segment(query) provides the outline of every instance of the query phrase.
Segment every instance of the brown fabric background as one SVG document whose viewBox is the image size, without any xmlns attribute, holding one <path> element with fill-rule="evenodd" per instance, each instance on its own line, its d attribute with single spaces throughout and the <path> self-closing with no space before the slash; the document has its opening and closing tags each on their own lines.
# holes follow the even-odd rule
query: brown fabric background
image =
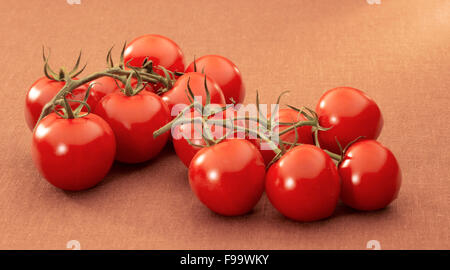
<svg viewBox="0 0 450 270">
<path fill-rule="evenodd" d="M 383 249 L 450 249 L 449 234 L 450 185 L 449 180 L 450 148 L 448 132 L 450 61 L 450 1 L 442 0 L 382 0 L 381 5 L 369 5 L 366 0 L 324 1 L 245 1 L 239 0 L 217 1 L 121 1 L 81 0 L 81 5 L 68 5 L 65 0 L 2 0 L 0 4 L 0 87 L 2 103 L 0 110 L 0 249 L 66 249 L 67 240 L 79 240 L 82 249 L 365 249 L 368 240 L 379 240 Z M 29 150 L 31 134 L 25 124 L 23 114 L 24 95 L 31 84 L 42 75 L 41 45 L 52 48 L 51 64 L 71 66 L 79 50 L 83 48 L 84 58 L 89 64 L 86 74 L 104 68 L 104 58 L 111 45 L 116 44 L 116 56 L 123 41 L 148 33 L 158 33 L 174 39 L 183 49 L 188 63 L 194 56 L 215 53 L 230 57 L 241 69 L 247 88 L 246 102 L 254 102 L 256 89 L 260 90 L 264 103 L 272 103 L 281 91 L 290 89 L 289 103 L 314 107 L 319 96 L 327 89 L 344 85 L 363 89 L 377 101 L 384 115 L 385 124 L 380 140 L 396 154 L 403 171 L 403 184 L 398 200 L 385 210 L 367 213 L 359 213 L 340 205 L 331 219 L 313 223 L 297 223 L 286 219 L 276 212 L 264 196 L 252 214 L 240 217 L 226 218 L 214 214 L 201 205 L 191 192 L 187 180 L 187 171 L 169 147 L 154 161 L 134 166 L 116 164 L 106 179 L 96 188 L 80 193 L 64 192 L 53 187 L 40 177 L 32 162 Z"/>
</svg>

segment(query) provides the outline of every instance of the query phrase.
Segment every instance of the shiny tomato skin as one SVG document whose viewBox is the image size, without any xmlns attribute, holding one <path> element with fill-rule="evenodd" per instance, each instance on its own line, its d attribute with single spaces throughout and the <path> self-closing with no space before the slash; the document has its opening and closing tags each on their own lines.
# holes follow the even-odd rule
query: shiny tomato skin
<svg viewBox="0 0 450 270">
<path fill-rule="evenodd" d="M 192 159 L 198 151 L 202 149 L 201 147 L 190 145 L 187 140 L 181 137 L 181 138 L 176 139 L 172 136 L 172 141 L 175 152 L 178 157 L 186 167 L 189 167 L 189 165 Z M 196 138 L 192 138 L 191 141 L 192 142 L 198 145 L 202 145 L 205 146 L 206 144 L 204 140 L 202 139 Z M 188 125 L 181 125 L 183 126 L 176 127 L 177 132 L 188 135 L 186 134 L 190 133 L 186 131 L 185 128 Z"/>
<path fill-rule="evenodd" d="M 322 150 L 314 145 L 306 145 L 297 146 L 286 153 L 275 163 L 268 170 L 266 176 L 266 193 L 270 201 L 276 209 L 288 218 L 298 221 L 313 221 L 323 219 L 332 215 L 338 202 L 340 189 L 340 179 L 335 165 L 329 156 Z"/>
<path fill-rule="evenodd" d="M 322 127 L 333 127 L 329 130 L 325 131 L 319 131 L 318 137 L 321 147 L 336 153 L 340 151 L 335 139 L 337 138 L 343 148 L 352 141 L 363 135 L 367 139 L 376 139 L 381 132 L 383 125 L 383 118 L 380 110 L 377 104 L 368 96 L 363 92 L 357 89 L 349 87 L 339 87 L 327 91 L 320 99 L 317 105 L 316 111 L 319 117 L 319 122 Z"/>
<path fill-rule="evenodd" d="M 131 66 L 140 67 L 146 57 L 153 62 L 153 66 L 156 67 L 160 65 L 173 72 L 183 72 L 185 67 L 183 54 L 179 46 L 175 42 L 168 38 L 160 35 L 148 34 L 136 38 L 127 45 L 124 54 L 124 61 L 126 64 L 129 60 Z"/>
<path fill-rule="evenodd" d="M 26 122 L 30 130 L 34 130 L 33 129 L 37 122 L 44 106 L 64 87 L 65 83 L 64 81 L 49 80 L 46 76 L 39 79 L 31 86 L 26 95 L 25 104 L 25 108 L 24 110 Z M 75 99 L 79 99 L 80 95 L 84 97 L 87 88 L 84 86 L 80 86 L 79 88 L 72 90 L 75 94 Z M 74 108 L 80 104 L 74 103 L 70 105 Z M 88 103 L 94 102 L 91 96 L 88 100 Z M 73 98 L 73 96 L 68 96 L 68 98 Z"/>
<path fill-rule="evenodd" d="M 198 72 L 204 71 L 209 77 L 216 81 L 222 90 L 225 97 L 227 103 L 231 104 L 231 98 L 237 103 L 243 103 L 245 96 L 245 87 L 243 82 L 241 73 L 234 63 L 228 59 L 222 56 L 218 55 L 205 55 L 195 60 L 196 67 Z M 187 67 L 185 72 L 194 72 L 194 61 Z"/>
<path fill-rule="evenodd" d="M 116 82 L 114 78 L 108 76 L 104 76 L 92 81 L 91 81 L 90 85 L 92 85 L 90 92 L 90 95 L 94 98 L 97 103 L 105 96 L 108 94 L 120 91 L 120 90 L 119 86 L 123 88 L 125 86 L 119 81 Z M 131 85 L 134 89 L 137 85 L 138 80 L 134 78 L 133 77 L 131 81 Z M 153 88 L 151 84 L 147 84 L 145 88 L 146 91 L 153 92 Z"/>
<path fill-rule="evenodd" d="M 297 142 L 295 135 L 295 129 L 280 136 L 279 135 L 279 139 L 286 142 L 295 143 L 295 142 L 305 144 L 314 144 L 313 136 L 312 131 L 312 126 L 303 126 L 297 128 Z M 274 128 L 273 127 L 273 132 L 280 132 L 284 130 L 290 126 L 279 125 L 280 122 L 286 122 L 284 123 L 292 122 L 307 121 L 305 116 L 292 109 L 288 108 L 279 109 L 278 116 L 274 120 L 276 124 Z M 250 139 L 250 141 L 254 143 L 260 151 L 264 159 L 266 165 L 268 165 L 276 155 L 274 151 L 269 149 L 261 149 L 261 139 Z M 286 145 L 285 147 L 289 148 L 291 145 Z"/>
<path fill-rule="evenodd" d="M 103 179 L 108 172 L 114 160 L 116 145 L 114 134 L 108 124 L 102 119 L 96 115 L 90 114 L 81 118 L 69 119 L 62 118 L 54 113 L 52 113 L 42 119 L 33 132 L 31 151 L 34 162 L 41 174 L 48 182 L 61 189 L 75 191 L 84 190 L 93 187 Z"/>
<path fill-rule="evenodd" d="M 235 216 L 245 214 L 252 210 L 260 199 L 264 190 L 264 183 L 265 167 L 261 155 L 254 145 L 245 140 L 239 139 L 231 139 L 210 147 L 204 148 L 199 151 L 192 160 L 189 169 L 189 180 L 191 188 L 199 200 L 211 210 L 219 214 L 227 216 Z"/>
<path fill-rule="evenodd" d="M 358 210 L 370 211 L 384 208 L 397 198 L 401 184 L 401 171 L 398 163 L 395 157 L 391 151 L 380 143 L 374 140 L 363 140 L 355 143 L 350 146 L 345 153 L 342 161 L 339 166 L 339 171 L 342 181 L 342 187 L 341 198 L 344 204 Z"/>
<path fill-rule="evenodd" d="M 192 159 L 198 151 L 203 148 L 192 145 L 186 140 L 186 136 L 193 144 L 206 146 L 206 143 L 201 136 L 202 124 L 198 123 L 185 123 L 183 124 L 174 126 L 172 132 L 172 141 L 176 154 L 186 167 L 188 167 Z M 219 139 L 226 135 L 229 130 L 220 125 L 212 125 L 211 123 L 210 127 L 212 134 L 215 140 Z M 236 111 L 231 107 L 225 111 L 214 115 L 209 118 L 216 120 L 236 117 Z M 185 119 L 191 119 L 194 117 L 200 117 L 200 113 L 193 109 L 191 111 L 186 113 L 183 117 Z M 240 132 L 236 132 L 228 135 L 227 138 L 245 138 L 244 133 Z M 210 105 L 218 108 L 223 106 L 218 104 L 212 104 Z M 243 126 L 243 121 L 235 121 L 234 124 L 240 124 Z M 237 137 L 239 133 L 241 137 Z M 198 130 L 196 135 L 196 130 Z"/>
<path fill-rule="evenodd" d="M 155 87 L 154 85 L 150 83 L 145 83 L 144 81 L 145 86 L 144 90 L 150 92 L 154 93 L 155 92 L 154 87 Z M 138 83 L 138 80 L 134 78 L 132 78 L 131 82 L 131 86 L 134 88 L 136 88 Z"/>
<path fill-rule="evenodd" d="M 102 98 L 108 94 L 118 91 L 119 91 L 119 89 L 114 78 L 108 76 L 104 76 L 90 82 L 90 85 L 92 85 L 91 90 L 91 95 L 99 102 Z M 118 82 L 116 82 L 120 85 L 122 84 Z"/>
<path fill-rule="evenodd" d="M 72 90 L 72 92 L 66 95 L 66 97 L 69 101 L 70 99 L 75 100 L 84 100 L 87 90 L 87 86 L 82 86 L 76 89 Z M 94 92 L 89 91 L 89 96 L 87 100 L 87 104 L 88 104 L 91 110 L 91 112 L 94 111 L 99 101 L 98 97 L 94 96 Z M 81 103 L 75 102 L 69 102 L 71 106 L 72 109 L 76 109 L 80 104 Z M 87 111 L 87 110 L 84 106 L 82 110 L 83 111 Z"/>
<path fill-rule="evenodd" d="M 205 105 L 206 99 L 206 93 L 204 85 L 205 75 L 197 72 L 190 72 L 180 76 L 172 88 L 168 91 L 163 94 L 162 98 L 168 106 L 172 116 L 176 116 L 176 113 L 171 112 L 173 107 L 178 104 L 185 104 L 189 106 L 190 102 L 186 92 L 187 88 L 188 81 L 189 79 L 189 85 L 195 96 L 201 96 L 202 100 L 202 104 Z M 222 91 L 217 83 L 213 80 L 207 76 L 206 77 L 208 90 L 209 90 L 211 98 L 211 103 L 220 104 L 225 104 L 225 99 Z"/>
<path fill-rule="evenodd" d="M 140 163 L 154 158 L 164 147 L 168 139 L 169 133 L 165 133 L 155 139 L 152 133 L 169 122 L 169 114 L 167 106 L 158 95 L 146 91 L 142 91 L 138 94 L 133 96 L 127 96 L 121 92 L 117 92 L 106 95 L 99 103 L 94 113 L 103 118 L 111 127 L 116 137 L 117 146 L 116 155 L 116 160 L 126 163 Z"/>
</svg>

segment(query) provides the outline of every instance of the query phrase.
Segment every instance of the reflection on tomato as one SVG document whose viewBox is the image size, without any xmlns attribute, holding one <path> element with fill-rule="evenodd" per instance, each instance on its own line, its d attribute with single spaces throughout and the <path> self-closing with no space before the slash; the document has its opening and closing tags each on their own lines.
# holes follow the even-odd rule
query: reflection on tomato
<svg viewBox="0 0 450 270">
<path fill-rule="evenodd" d="M 42 77 L 34 83 L 28 91 L 26 95 L 25 106 L 25 110 L 24 110 L 26 122 L 30 130 L 33 130 L 36 124 L 45 105 L 52 100 L 55 95 L 64 87 L 65 83 L 64 81 L 51 80 L 46 77 Z M 87 89 L 84 85 L 73 90 L 74 95 L 68 95 L 67 98 L 70 99 L 83 100 Z M 88 104 L 95 106 L 95 100 L 89 96 Z M 71 103 L 71 107 L 76 108 L 80 103 Z"/>
<path fill-rule="evenodd" d="M 136 163 L 143 162 L 155 157 L 163 148 L 167 141 L 169 134 L 165 133 L 156 138 L 153 138 L 153 132 L 157 130 L 169 122 L 169 112 L 167 106 L 158 95 L 146 91 L 142 91 L 134 96 L 128 96 L 121 92 L 117 92 L 109 94 L 102 99 L 96 108 L 95 113 L 103 118 L 111 127 L 115 134 L 117 143 L 116 160 L 126 163 Z"/>
<path fill-rule="evenodd" d="M 352 144 L 347 150 L 339 167 L 339 171 L 342 181 L 342 188 L 341 199 L 346 205 L 359 210 L 377 210 L 385 207 L 397 198 L 401 183 L 401 171 L 398 163 L 395 157 L 390 150 L 378 142 L 373 140 L 363 140 Z"/>
<path fill-rule="evenodd" d="M 54 113 L 51 113 L 40 121 L 33 133 L 32 146 L 31 145 L 32 157 L 36 166 L 44 178 L 53 185 L 61 189 L 74 191 L 87 189 L 94 186 L 102 180 L 109 170 L 113 162 L 116 148 L 116 144 L 113 132 L 107 123 L 102 119 L 96 115 L 92 114 L 79 118 L 71 119 L 64 119 Z"/>
<path fill-rule="evenodd" d="M 340 179 L 335 164 L 325 152 L 316 146 L 306 145 L 297 146 L 286 153 L 275 163 L 269 168 L 266 177 L 266 193 L 269 199 L 275 208 L 284 215 L 289 218 L 298 221 L 313 221 L 323 219 L 331 216 L 335 209 L 339 198 L 340 186 Z"/>
<path fill-rule="evenodd" d="M 124 86 L 120 81 L 116 81 L 113 77 L 108 76 L 104 76 L 92 81 L 89 85 L 91 85 L 90 95 L 92 96 L 97 103 L 105 96 L 108 94 L 120 91 L 120 88 L 123 88 Z M 138 81 L 136 78 L 131 78 L 131 87 L 136 88 Z M 154 92 L 153 89 L 152 84 L 146 84 L 145 90 L 150 92 Z M 93 110 L 96 108 L 90 108 Z"/>
<path fill-rule="evenodd" d="M 98 103 L 102 98 L 108 94 L 115 92 L 119 90 L 118 84 L 121 85 L 121 83 L 116 81 L 114 78 L 108 76 L 104 76 L 92 81 L 89 85 L 91 85 L 91 94 L 95 99 Z"/>
<path fill-rule="evenodd" d="M 193 123 L 189 122 L 173 126 L 172 131 L 173 145 L 177 155 L 186 167 L 188 167 L 192 159 L 201 148 L 200 146 L 206 146 L 206 142 L 202 137 L 203 127 L 205 126 L 198 122 Z M 229 134 L 230 130 L 222 125 L 211 122 L 207 122 L 214 140 L 218 140 L 224 136 L 228 138 L 245 138 L 245 133 L 237 131 Z M 217 113 L 207 119 L 212 120 L 231 119 L 237 116 L 237 113 L 233 107 L 229 107 L 225 111 Z M 201 114 L 196 110 L 192 109 L 183 115 L 181 119 L 187 120 L 196 117 L 201 117 Z M 207 109 L 219 111 L 222 106 L 218 104 L 210 104 Z M 243 121 L 234 121 L 233 125 L 239 125 L 244 126 Z M 190 145 L 187 139 L 192 143 L 196 145 Z"/>
<path fill-rule="evenodd" d="M 233 62 L 226 58 L 222 56 L 218 55 L 205 55 L 195 60 L 195 67 L 197 68 L 196 72 L 203 72 L 215 81 L 216 81 L 222 90 L 227 103 L 231 104 L 233 99 L 235 103 L 243 103 L 245 96 L 245 88 L 240 71 Z M 195 70 L 193 61 L 186 69 L 186 72 L 194 72 Z"/>
<path fill-rule="evenodd" d="M 300 121 L 307 121 L 306 117 L 298 112 L 292 109 L 288 108 L 283 108 L 279 110 L 277 115 L 274 119 L 275 125 L 272 129 L 272 133 L 277 134 L 290 126 L 282 125 L 278 123 L 296 123 Z M 295 131 L 294 129 L 278 137 L 278 139 L 290 143 L 314 144 L 312 130 L 312 126 L 308 125 L 296 128 L 297 132 L 297 141 L 296 138 Z M 264 159 L 266 166 L 272 161 L 276 154 L 272 149 L 266 149 L 270 147 L 268 144 L 266 148 L 262 149 L 261 143 L 261 139 L 250 139 L 250 141 L 254 143 L 261 152 Z M 292 147 L 286 143 L 285 147 L 287 148 Z"/>
<path fill-rule="evenodd" d="M 190 103 L 187 92 L 188 81 L 194 96 L 201 98 L 203 106 L 205 105 L 206 99 L 206 90 L 204 84 L 205 79 L 205 75 L 195 72 L 189 72 L 191 73 L 186 73 L 178 78 L 172 89 L 162 95 L 162 99 L 166 102 L 173 117 L 177 115 L 178 109 L 174 112 L 171 110 L 178 104 L 184 105 L 182 104 L 189 105 Z M 211 99 L 211 103 L 220 104 L 225 104 L 225 99 L 223 95 L 222 91 L 217 83 L 213 80 L 206 76 L 206 80 L 208 89 L 210 93 Z"/>
<path fill-rule="evenodd" d="M 336 142 L 337 138 L 342 147 L 344 147 L 357 138 L 363 136 L 367 139 L 376 139 L 379 135 L 383 126 L 383 118 L 380 110 L 376 103 L 368 96 L 360 90 L 348 87 L 338 87 L 328 91 L 321 97 L 317 106 L 316 111 L 319 117 L 319 122 L 321 126 L 326 128 L 331 127 L 331 129 L 326 131 L 319 131 L 318 137 L 321 147 L 331 151 L 338 154 L 340 150 Z"/>
<path fill-rule="evenodd" d="M 264 183 L 265 167 L 261 155 L 254 145 L 246 140 L 238 139 L 231 139 L 210 147 L 201 149 L 194 157 L 189 167 L 189 181 L 192 189 L 200 201 L 211 210 L 219 214 L 229 216 L 233 216 L 245 214 L 252 210 L 259 200 L 264 190 Z"/>
</svg>

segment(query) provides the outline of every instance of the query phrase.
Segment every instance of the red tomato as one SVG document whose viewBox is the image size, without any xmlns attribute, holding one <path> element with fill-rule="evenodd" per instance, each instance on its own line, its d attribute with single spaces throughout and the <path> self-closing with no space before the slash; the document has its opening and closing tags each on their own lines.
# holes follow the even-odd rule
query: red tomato
<svg viewBox="0 0 450 270">
<path fill-rule="evenodd" d="M 160 35 L 149 34 L 138 37 L 128 44 L 124 53 L 124 62 L 126 63 L 131 60 L 130 65 L 133 66 L 138 67 L 142 66 L 144 59 L 147 58 L 153 62 L 153 66 L 156 67 L 160 65 L 173 72 L 183 72 L 185 67 L 184 62 L 184 57 L 182 52 L 178 45 L 175 42 L 168 38 Z M 163 74 L 160 70 L 156 70 L 158 73 Z"/>
<path fill-rule="evenodd" d="M 91 90 L 91 94 L 97 101 L 98 102 L 105 96 L 110 93 L 111 93 L 115 92 L 119 90 L 117 83 L 120 85 L 122 84 L 120 82 L 116 82 L 114 78 L 107 76 L 105 76 L 98 79 L 91 81 L 90 85 L 92 85 Z"/>
<path fill-rule="evenodd" d="M 352 144 L 347 150 L 339 167 L 339 171 L 342 181 L 342 186 L 341 199 L 346 205 L 359 210 L 375 210 L 383 208 L 390 204 L 394 200 L 396 199 L 401 185 L 401 171 L 398 163 L 395 157 L 390 150 L 378 142 L 373 140 L 363 140 Z"/>
<path fill-rule="evenodd" d="M 87 87 L 84 86 L 73 90 L 71 93 L 67 94 L 66 98 L 68 99 L 77 100 L 82 100 L 84 99 L 86 95 Z M 87 103 L 92 111 L 94 111 L 99 101 L 98 97 L 93 96 L 94 92 L 90 92 L 87 101 Z M 81 103 L 73 102 L 69 102 L 69 105 L 70 103 L 72 109 L 73 109 L 77 108 L 80 104 Z M 82 111 L 86 111 L 88 110 L 84 107 Z"/>
<path fill-rule="evenodd" d="M 150 92 L 154 93 L 155 91 L 154 92 L 154 87 L 152 84 L 148 83 L 145 83 L 144 81 L 145 86 L 144 90 Z M 138 80 L 134 78 L 132 78 L 131 82 L 131 86 L 134 88 L 136 88 L 138 83 Z"/>
<path fill-rule="evenodd" d="M 189 181 L 192 189 L 201 202 L 213 211 L 219 214 L 229 216 L 233 216 L 245 214 L 252 210 L 259 200 L 264 190 L 264 183 L 265 167 L 261 155 L 254 145 L 245 140 L 237 139 L 232 139 L 213 146 L 201 149 L 194 157 L 189 167 Z"/>
<path fill-rule="evenodd" d="M 113 162 L 116 148 L 116 144 L 113 132 L 107 123 L 102 119 L 96 115 L 90 114 L 81 118 L 69 119 L 62 118 L 54 113 L 45 117 L 37 126 L 33 133 L 31 150 L 33 159 L 36 166 L 44 178 L 53 185 L 61 189 L 74 191 L 87 189 L 94 186 L 102 180 L 109 170 Z"/>
<path fill-rule="evenodd" d="M 172 132 L 173 139 L 172 142 L 177 155 L 186 167 L 188 167 L 192 159 L 198 151 L 203 148 L 192 145 L 185 139 L 188 138 L 193 144 L 206 146 L 206 143 L 202 137 L 203 124 L 195 122 L 197 123 L 186 123 L 174 126 Z M 213 136 L 215 140 L 219 139 L 226 135 L 229 130 L 221 125 L 216 125 L 212 123 L 208 123 L 210 127 Z M 230 119 L 236 116 L 236 111 L 230 106 L 226 111 L 218 113 L 210 117 L 211 120 Z M 183 119 L 190 119 L 201 116 L 197 110 L 191 109 L 191 111 L 184 114 Z M 236 132 L 229 134 L 228 138 L 245 138 L 243 132 Z M 211 104 L 211 108 L 219 108 L 223 105 L 215 104 Z M 242 121 L 235 121 L 233 125 L 239 124 L 243 125 Z M 241 134 L 241 137 L 238 137 L 237 134 Z"/>
<path fill-rule="evenodd" d="M 204 85 L 205 75 L 200 73 L 192 72 L 190 73 L 186 73 L 178 78 L 172 89 L 162 95 L 162 99 L 165 101 L 168 106 L 172 116 L 174 117 L 178 114 L 179 110 L 172 112 L 173 107 L 178 104 L 184 104 L 189 105 L 190 103 L 186 90 L 187 90 L 187 84 L 189 79 L 189 85 L 193 92 L 195 96 L 201 96 L 202 100 L 202 104 L 205 105 L 206 99 L 206 93 Z M 221 104 L 225 104 L 225 99 L 223 95 L 222 91 L 216 82 L 207 76 L 206 78 L 207 82 L 207 86 L 210 93 L 211 99 L 211 103 Z"/>
<path fill-rule="evenodd" d="M 276 209 L 288 218 L 298 221 L 313 221 L 323 219 L 332 215 L 338 202 L 340 189 L 340 182 L 338 173 L 335 165 L 329 156 L 322 150 L 315 146 L 305 144 L 292 149 L 285 154 L 275 163 L 269 169 L 266 176 L 266 193 L 269 199 Z"/>
<path fill-rule="evenodd" d="M 274 120 L 276 124 L 272 129 L 275 134 L 284 130 L 290 126 L 284 125 L 279 125 L 280 122 L 288 123 L 290 122 L 295 123 L 301 121 L 307 121 L 305 116 L 292 109 L 288 108 L 279 109 L 278 116 Z M 312 130 L 312 126 L 303 126 L 297 128 L 297 142 L 295 135 L 295 129 L 280 136 L 279 135 L 279 139 L 286 142 L 295 143 L 295 142 L 305 144 L 314 144 Z M 266 165 L 268 165 L 276 155 L 274 151 L 270 149 L 261 149 L 261 139 L 250 139 L 250 141 L 254 143 L 260 151 L 264 159 Z M 290 145 L 287 145 L 285 147 L 289 149 Z"/>
<path fill-rule="evenodd" d="M 319 117 L 319 122 L 322 127 L 333 127 L 329 130 L 325 131 L 319 131 L 318 137 L 321 147 L 336 153 L 340 151 L 336 141 L 336 137 L 343 148 L 356 138 L 363 136 L 367 139 L 376 139 L 379 135 L 383 126 L 383 118 L 380 110 L 376 103 L 368 96 L 360 90 L 348 87 L 339 87 L 327 91 L 320 99 L 317 105 L 316 111 Z"/>
<path fill-rule="evenodd" d="M 205 74 L 211 78 L 216 81 L 222 90 L 226 100 L 226 102 L 231 104 L 231 98 L 237 103 L 243 103 L 245 96 L 245 87 L 243 83 L 242 77 L 240 72 L 236 65 L 228 59 L 222 56 L 216 55 L 205 55 L 195 60 L 196 67 L 198 72 L 202 72 L 204 70 Z M 194 63 L 192 63 L 187 67 L 186 72 L 194 72 Z"/>
<path fill-rule="evenodd" d="M 127 96 L 121 92 L 117 92 L 109 94 L 102 99 L 96 108 L 95 113 L 102 117 L 111 127 L 115 134 L 117 143 L 116 160 L 126 163 L 137 163 L 146 161 L 156 156 L 166 144 L 169 134 L 166 133 L 154 139 L 152 133 L 169 122 L 169 112 L 167 106 L 160 97 L 153 93 L 143 91 L 133 96 Z"/>
<path fill-rule="evenodd" d="M 119 81 L 116 82 L 114 78 L 107 76 L 105 76 L 98 79 L 91 81 L 90 85 L 92 85 L 90 92 L 92 92 L 90 94 L 97 102 L 98 103 L 102 98 L 108 94 L 119 91 L 120 90 L 118 86 L 122 87 L 123 89 L 123 84 Z M 132 78 L 131 83 L 131 85 L 134 89 L 137 85 L 138 80 L 136 78 Z M 150 92 L 154 92 L 151 84 L 146 84 L 145 90 Z"/>
<path fill-rule="evenodd" d="M 25 118 L 28 126 L 32 131 L 36 124 L 44 106 L 64 87 L 65 83 L 64 81 L 51 80 L 46 77 L 42 77 L 33 84 L 29 90 L 26 95 L 25 106 Z M 69 95 L 66 97 L 70 99 L 74 98 L 79 100 L 83 99 L 87 89 L 85 86 L 81 86 L 78 88 L 73 90 L 74 95 Z M 95 102 L 91 97 L 88 99 L 88 103 L 96 104 Z M 79 103 L 72 103 L 71 106 L 75 107 L 79 105 Z"/>
</svg>

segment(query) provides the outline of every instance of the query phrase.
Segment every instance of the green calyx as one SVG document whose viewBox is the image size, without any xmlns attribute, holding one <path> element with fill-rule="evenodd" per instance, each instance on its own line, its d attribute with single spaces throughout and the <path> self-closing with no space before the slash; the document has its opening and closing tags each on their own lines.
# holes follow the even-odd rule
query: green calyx
<svg viewBox="0 0 450 270">
<path fill-rule="evenodd" d="M 213 111 L 205 111 L 206 107 L 211 103 L 211 97 L 206 82 L 206 76 L 204 85 L 206 97 L 206 101 L 204 106 L 196 100 L 190 85 L 190 79 L 188 79 L 186 94 L 191 104 L 185 108 L 170 122 L 152 134 L 155 138 L 177 126 L 188 124 L 201 124 L 202 132 L 202 137 L 206 145 L 201 145 L 193 143 L 190 139 L 185 137 L 186 141 L 191 145 L 197 147 L 207 147 L 219 143 L 228 137 L 232 132 L 243 132 L 247 135 L 251 135 L 269 144 L 270 148 L 274 151 L 276 155 L 269 165 L 275 162 L 285 153 L 293 147 L 301 145 L 298 141 L 299 138 L 297 128 L 304 126 L 311 126 L 319 130 L 327 130 L 319 125 L 317 114 L 313 111 L 307 108 L 298 109 L 292 106 L 288 106 L 306 117 L 307 121 L 301 121 L 286 123 L 278 123 L 279 126 L 288 126 L 277 135 L 280 136 L 293 130 L 295 134 L 295 142 L 286 142 L 282 140 L 273 140 L 275 135 L 274 112 L 272 112 L 271 117 L 267 118 L 260 110 L 259 94 L 257 93 L 256 105 L 258 110 L 258 117 L 240 116 L 224 119 L 210 119 L 210 117 L 220 112 L 227 110 L 231 104 L 224 106 L 217 110 Z M 230 130 L 222 138 L 215 139 L 211 131 L 211 127 L 216 125 L 221 126 Z M 237 121 L 245 121 L 245 123 L 253 121 L 259 124 L 260 129 L 253 129 L 233 124 Z M 195 117 L 183 117 L 193 109 L 198 111 L 201 116 Z M 277 110 L 282 96 L 288 92 L 283 92 L 277 99 L 275 110 Z"/>
<path fill-rule="evenodd" d="M 43 45 L 42 57 L 43 55 L 44 65 L 44 74 L 48 79 L 58 81 L 65 81 L 67 77 L 68 78 L 73 78 L 79 75 L 83 72 L 87 65 L 86 63 L 80 70 L 79 68 L 82 54 L 81 50 L 75 64 L 71 71 L 67 73 L 64 68 L 60 68 L 59 72 L 54 72 L 53 70 L 48 63 L 50 55 L 50 50 L 48 57 L 45 53 L 45 48 Z"/>
<path fill-rule="evenodd" d="M 49 56 L 47 56 L 43 46 L 44 74 L 48 79 L 58 81 L 64 81 L 65 85 L 61 89 L 53 98 L 53 99 L 44 106 L 37 123 L 50 113 L 54 112 L 63 117 L 69 119 L 78 117 L 82 117 L 89 114 L 90 110 L 89 106 L 86 102 L 90 92 L 91 85 L 86 93 L 83 101 L 77 100 L 71 100 L 67 98 L 67 95 L 77 88 L 101 77 L 107 76 L 115 79 L 117 84 L 121 83 L 124 87 L 122 89 L 126 95 L 130 96 L 135 95 L 144 89 L 147 84 L 162 84 L 164 88 L 168 89 L 172 87 L 176 74 L 169 71 L 165 71 L 166 76 L 162 76 L 154 72 L 152 61 L 145 60 L 142 67 L 132 67 L 129 65 L 125 66 L 129 69 L 125 69 L 124 57 L 124 53 L 126 46 L 126 42 L 121 51 L 119 64 L 115 66 L 112 56 L 112 47 L 108 52 L 106 59 L 108 68 L 103 71 L 94 73 L 80 79 L 74 80 L 73 78 L 77 77 L 85 70 L 86 64 L 80 69 L 81 55 L 81 51 L 72 70 L 68 72 L 62 67 L 57 73 L 49 66 Z M 138 82 L 135 88 L 131 87 L 131 77 L 137 78 Z M 73 112 L 68 103 L 78 103 L 80 104 Z M 88 113 L 80 113 L 83 107 L 87 108 Z M 163 68 L 159 66 L 157 68 Z"/>
</svg>

